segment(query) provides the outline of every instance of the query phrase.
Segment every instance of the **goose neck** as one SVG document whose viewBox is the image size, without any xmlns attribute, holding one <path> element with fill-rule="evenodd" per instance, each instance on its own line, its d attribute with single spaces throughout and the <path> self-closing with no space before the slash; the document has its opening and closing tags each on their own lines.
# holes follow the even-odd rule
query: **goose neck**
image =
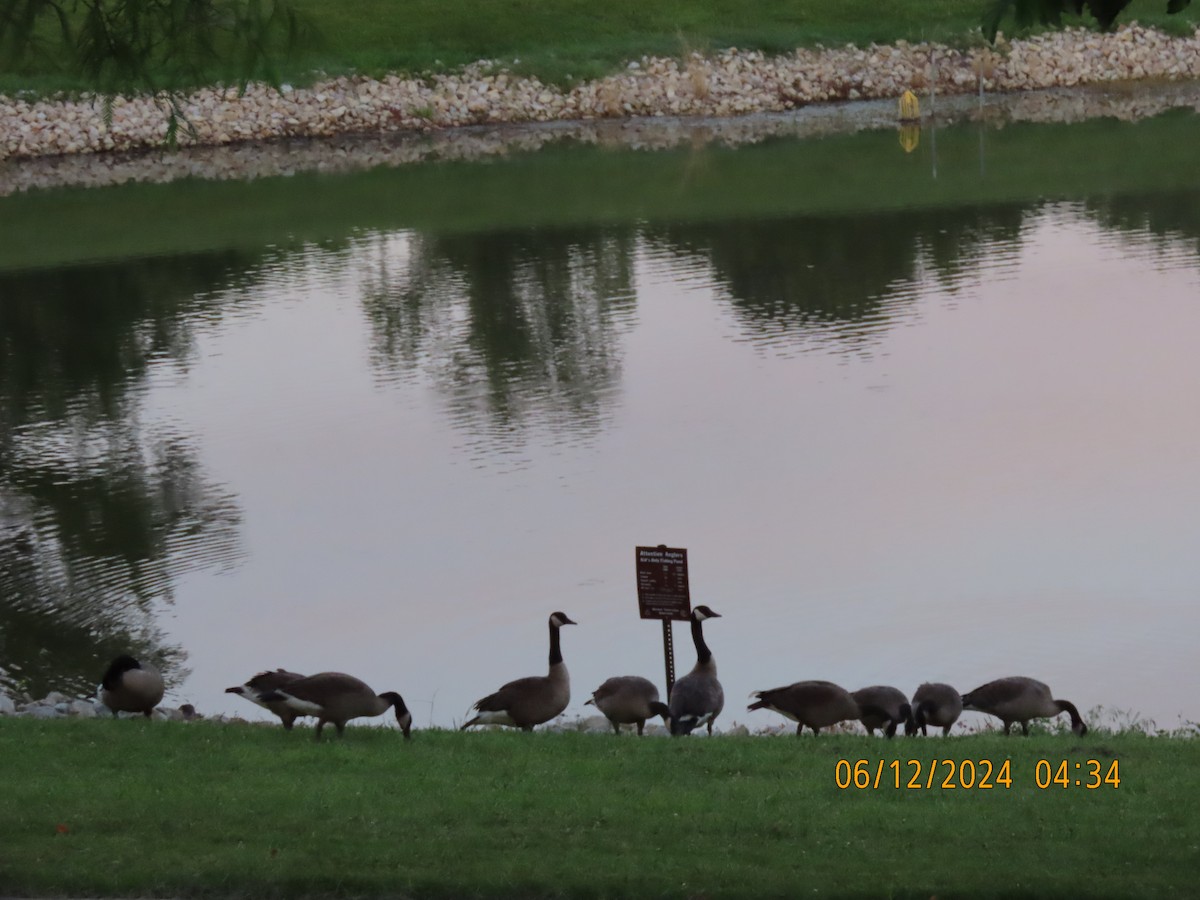
<svg viewBox="0 0 1200 900">
<path fill-rule="evenodd" d="M 707 664 L 712 659 L 712 654 L 704 639 L 701 620 L 693 618 L 691 622 L 691 629 L 693 640 L 697 654 L 697 665 Z"/>
<path fill-rule="evenodd" d="M 557 665 L 561 665 L 563 661 L 560 642 L 559 627 L 552 622 L 549 627 L 550 631 L 550 641 L 549 664 L 552 670 Z"/>
</svg>

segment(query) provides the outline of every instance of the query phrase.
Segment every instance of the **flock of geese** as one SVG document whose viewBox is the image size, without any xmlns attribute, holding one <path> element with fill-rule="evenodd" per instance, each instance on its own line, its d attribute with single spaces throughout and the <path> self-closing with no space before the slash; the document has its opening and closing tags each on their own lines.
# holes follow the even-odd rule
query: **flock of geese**
<svg viewBox="0 0 1200 900">
<path fill-rule="evenodd" d="M 872 736 L 878 728 L 891 738 L 902 724 L 906 734 L 927 733 L 928 726 L 941 727 L 945 736 L 964 710 L 984 712 L 1002 720 L 1006 736 L 1015 722 L 1028 734 L 1030 720 L 1069 713 L 1073 733 L 1083 735 L 1089 730 L 1072 702 L 1053 698 L 1048 685 L 1028 677 L 1015 676 L 993 680 L 964 695 L 948 684 L 922 683 L 911 699 L 895 687 L 874 686 L 851 692 L 829 681 L 809 680 L 755 693 L 748 710 L 769 709 L 797 723 L 798 736 L 806 726 L 815 733 L 844 721 L 860 721 Z M 725 705 L 714 657 L 703 636 L 703 622 L 721 616 L 703 604 L 691 611 L 690 628 L 698 660 L 690 672 L 676 681 L 664 705 L 653 682 L 639 676 L 614 676 L 599 686 L 587 702 L 604 714 L 618 734 L 622 724 L 634 724 L 641 736 L 647 719 L 662 717 L 672 735 L 686 735 L 703 726 L 710 734 Z M 259 673 L 245 683 L 227 690 L 273 712 L 289 731 L 299 716 L 316 716 L 316 740 L 327 723 L 332 723 L 341 737 L 348 720 L 381 715 L 391 708 L 406 740 L 411 736 L 412 716 L 398 692 L 377 693 L 361 680 L 343 673 L 325 672 L 309 676 L 278 669 Z M 562 626 L 578 624 L 558 610 L 549 616 L 550 653 L 548 674 L 513 680 L 473 704 L 475 715 L 461 726 L 462 730 L 478 725 L 504 725 L 529 731 L 563 713 L 570 701 L 569 675 L 562 656 L 559 632 Z M 153 667 L 123 655 L 112 662 L 101 681 L 100 699 L 112 712 L 142 712 L 148 717 L 165 694 L 162 677 Z"/>
</svg>

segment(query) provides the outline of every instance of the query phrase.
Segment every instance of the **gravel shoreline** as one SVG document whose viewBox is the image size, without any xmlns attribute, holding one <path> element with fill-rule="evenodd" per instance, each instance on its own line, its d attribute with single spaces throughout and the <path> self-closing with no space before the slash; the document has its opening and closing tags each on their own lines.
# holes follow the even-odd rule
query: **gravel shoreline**
<svg viewBox="0 0 1200 900">
<path fill-rule="evenodd" d="M 218 146 L 258 141 L 368 133 L 423 132 L 466 126 L 644 117 L 728 117 L 786 111 L 828 101 L 895 98 L 910 87 L 923 97 L 971 93 L 981 87 L 990 94 L 1128 81 L 1200 79 L 1200 29 L 1188 37 L 1173 37 L 1132 24 L 1107 35 L 1074 29 L 967 51 L 929 44 L 811 49 L 776 57 L 735 50 L 676 59 L 649 58 L 630 63 L 624 72 L 563 90 L 505 72 L 497 62 L 479 62 L 456 72 L 423 78 L 340 77 L 302 89 L 254 84 L 240 98 L 233 89 L 203 89 L 188 96 L 182 106 L 196 133 L 180 135 L 181 145 Z M 0 160 L 160 148 L 167 131 L 162 101 L 151 97 L 115 98 L 110 123 L 105 122 L 103 103 L 97 99 L 34 102 L 0 96 Z"/>
<path fill-rule="evenodd" d="M 40 157 L 0 162 L 0 197 L 32 190 L 80 187 L 103 187 L 131 183 L 165 183 L 188 178 L 216 181 L 284 177 L 305 173 L 339 173 L 436 161 L 477 161 L 536 151 L 558 142 L 647 151 L 714 145 L 738 147 L 776 138 L 802 139 L 897 128 L 897 104 L 892 99 L 815 104 L 789 112 L 749 114 L 736 117 L 660 117 L 470 126 L 426 132 L 406 131 L 313 138 L 285 138 L 168 150 L 160 148 Z M 992 129 L 1019 122 L 1064 124 L 1102 117 L 1135 122 L 1179 107 L 1200 112 L 1200 79 L 1172 83 L 1139 81 L 985 96 L 983 104 L 974 94 L 938 97 L 936 126 L 973 121 Z M 934 121 L 927 118 L 923 127 L 933 127 Z"/>
</svg>

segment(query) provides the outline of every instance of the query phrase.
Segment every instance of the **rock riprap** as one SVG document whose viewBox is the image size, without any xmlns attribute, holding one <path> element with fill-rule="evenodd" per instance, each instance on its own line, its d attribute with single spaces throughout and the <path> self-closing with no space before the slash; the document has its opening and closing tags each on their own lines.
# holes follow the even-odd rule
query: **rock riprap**
<svg viewBox="0 0 1200 900">
<path fill-rule="evenodd" d="M 1189 37 L 1174 37 L 1132 24 L 1107 35 L 1072 29 L 968 51 L 928 44 L 806 49 L 778 56 L 735 50 L 680 59 L 646 58 L 629 64 L 623 72 L 564 90 L 504 71 L 499 61 L 481 61 L 454 72 L 422 77 L 341 77 L 301 88 L 252 85 L 242 94 L 232 89 L 202 89 L 183 98 L 182 108 L 194 132 L 180 129 L 181 144 L 215 145 L 288 137 L 320 137 L 347 133 L 437 129 L 476 124 L 559 121 L 638 116 L 729 116 L 785 110 L 832 100 L 898 97 L 905 89 L 946 94 L 975 91 L 981 81 L 986 92 L 1009 92 L 1139 79 L 1200 79 L 1200 30 Z M 160 145 L 166 138 L 167 118 L 162 97 L 114 97 L 108 123 L 101 98 L 32 102 L 0 96 L 0 159 L 145 148 Z"/>
<path fill-rule="evenodd" d="M 75 698 L 53 691 L 38 700 L 0 685 L 0 716 L 10 716 L 41 719 L 93 718 L 100 716 L 109 717 L 113 713 L 99 701 L 91 698 Z M 157 706 L 154 711 L 152 718 L 163 720 L 185 721 L 198 718 L 189 704 L 176 708 Z M 145 718 L 139 713 L 119 713 L 120 718 Z M 227 717 L 218 717 L 223 721 Z"/>
</svg>

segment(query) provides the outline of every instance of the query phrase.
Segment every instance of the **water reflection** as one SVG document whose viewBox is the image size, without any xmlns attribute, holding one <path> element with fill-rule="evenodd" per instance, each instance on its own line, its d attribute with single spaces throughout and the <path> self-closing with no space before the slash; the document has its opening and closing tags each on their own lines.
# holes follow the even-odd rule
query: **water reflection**
<svg viewBox="0 0 1200 900">
<path fill-rule="evenodd" d="M 711 279 L 724 288 L 745 339 L 770 346 L 819 345 L 841 352 L 853 352 L 874 343 L 903 316 L 917 298 L 918 288 L 928 276 L 948 292 L 978 276 L 981 262 L 987 256 L 992 270 L 1016 253 L 1026 209 L 1017 206 L 983 209 L 955 209 L 878 214 L 673 225 L 647 229 L 647 240 L 656 253 L 703 260 L 711 269 Z M 996 248 L 1004 248 L 996 260 Z"/>
<path fill-rule="evenodd" d="M 1177 191 L 1148 198 L 1143 196 L 1106 197 L 1089 200 L 1084 204 L 1089 214 L 1105 229 L 1131 234 L 1147 234 L 1159 239 L 1158 243 L 1165 250 L 1170 249 L 1162 239 L 1168 239 L 1177 246 L 1175 255 L 1183 265 L 1193 264 L 1200 251 L 1200 191 Z"/>
<path fill-rule="evenodd" d="M 231 562 L 237 557 L 239 512 L 231 494 L 205 479 L 195 443 L 180 427 L 144 425 L 141 414 L 149 371 L 165 362 L 184 370 L 192 355 L 197 324 L 222 314 L 211 292 L 253 261 L 231 253 L 177 260 L 142 260 L 125 264 L 19 273 L 4 277 L 0 315 L 0 659 L 18 687 L 39 695 L 51 689 L 89 692 L 108 658 L 125 651 L 156 661 L 171 684 L 183 678 L 184 649 L 166 641 L 154 615 L 173 600 L 173 583 L 181 572 Z"/>
<path fill-rule="evenodd" d="M 635 300 L 633 274 L 636 237 L 632 226 L 570 230 L 540 230 L 447 236 L 413 235 L 401 248 L 384 236 L 367 248 L 373 274 L 363 292 L 363 303 L 372 331 L 372 362 L 386 378 L 411 377 L 417 370 L 430 377 L 455 423 L 474 436 L 500 436 L 508 443 L 519 442 L 523 429 L 534 420 L 565 441 L 597 434 L 615 397 L 620 377 L 620 335 L 631 326 Z"/>
<path fill-rule="evenodd" d="M 577 694 L 617 671 L 657 671 L 656 629 L 629 634 L 629 547 L 663 539 L 694 547 L 705 601 L 736 597 L 721 643 L 730 696 L 786 678 L 986 678 L 1037 661 L 1050 681 L 1065 673 L 1100 684 L 1103 653 L 1138 632 L 1137 603 L 1173 605 L 1196 581 L 1175 544 L 1196 488 L 1162 431 L 1161 399 L 1191 384 L 1182 351 L 1108 286 L 1197 265 L 1200 198 L 1195 192 L 1045 204 L 1034 202 L 861 214 L 685 218 L 482 232 L 356 232 L 279 251 L 156 259 L 0 277 L 0 665 L 14 666 L 30 691 L 91 686 L 103 658 L 123 649 L 157 659 L 178 683 L 187 644 L 195 669 L 188 698 L 215 710 L 225 685 L 265 666 L 349 669 L 381 684 L 403 681 L 410 704 L 437 702 L 435 722 L 446 725 L 494 678 L 530 673 L 523 660 L 544 661 L 543 630 L 525 627 L 560 607 L 581 618 Z M 1112 605 L 1076 645 L 1049 647 L 1095 596 Z M 799 663 L 783 622 L 808 603 L 815 648 Z M 1137 535 L 1158 557 L 1118 565 L 1134 500 Z M 1157 312 L 1190 323 L 1176 287 L 1163 276 Z M 1059 624 L 1032 636 L 1005 631 L 1032 609 Z M 973 672 L 993 644 L 1012 648 L 1000 671 Z M 230 570 L 244 544 L 255 551 L 226 581 L 182 576 Z M 1126 683 L 1145 697 L 1152 674 L 1095 691 L 1105 703 Z M 1180 666 L 1167 637 L 1153 636 L 1161 667 Z M 941 645 L 912 652 L 934 624 L 948 629 Z M 880 621 L 878 642 L 862 635 L 862 620 Z M 1135 601 L 1106 599 L 1114 582 Z M 1169 479 L 1180 511 L 1162 499 Z"/>
</svg>

